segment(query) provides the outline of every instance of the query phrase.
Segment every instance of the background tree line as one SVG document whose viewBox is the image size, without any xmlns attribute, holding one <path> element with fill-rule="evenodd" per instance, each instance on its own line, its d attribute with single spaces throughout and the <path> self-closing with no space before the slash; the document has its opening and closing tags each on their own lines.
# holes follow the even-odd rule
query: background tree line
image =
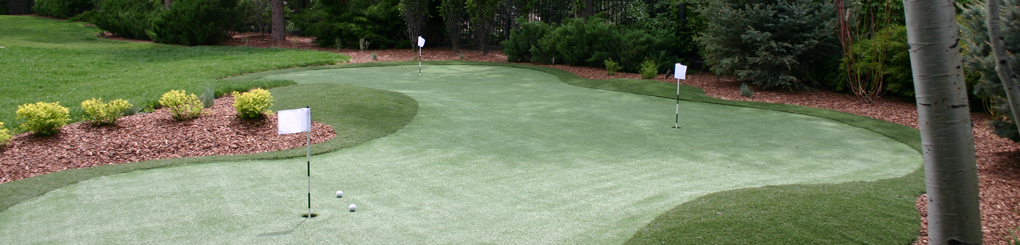
<svg viewBox="0 0 1020 245">
<path fill-rule="evenodd" d="M 293 35 L 314 36 L 316 44 L 323 47 L 361 49 L 412 48 L 412 40 L 419 35 L 427 39 L 430 46 L 502 51 L 510 61 L 602 67 L 607 59 L 619 63 L 623 71 L 637 72 L 645 61 L 653 61 L 659 73 L 666 72 L 672 63 L 681 62 L 697 70 L 708 70 L 716 74 L 734 77 L 759 89 L 824 89 L 852 93 L 867 101 L 886 95 L 910 97 L 914 91 L 908 52 L 902 2 L 895 0 L 717 0 L 303 0 L 295 0 L 285 4 L 286 31 Z M 271 0 L 0 0 L 0 13 L 20 14 L 31 13 L 93 22 L 102 29 L 124 37 L 190 45 L 215 44 L 225 40 L 228 32 L 271 32 Z M 984 3 L 956 0 L 961 30 L 967 82 L 972 108 L 988 112 L 998 135 L 1020 141 L 1020 137 L 1012 116 L 987 43 Z M 1014 70 L 1020 41 L 1018 0 L 1005 0 L 1001 9 L 1002 33 Z"/>
</svg>

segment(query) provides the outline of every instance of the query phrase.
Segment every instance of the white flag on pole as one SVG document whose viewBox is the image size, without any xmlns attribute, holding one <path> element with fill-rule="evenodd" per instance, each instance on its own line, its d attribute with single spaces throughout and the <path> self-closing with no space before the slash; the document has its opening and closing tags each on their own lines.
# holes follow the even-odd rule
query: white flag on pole
<svg viewBox="0 0 1020 245">
<path fill-rule="evenodd" d="M 418 37 L 418 44 L 417 42 L 418 47 L 423 47 L 425 44 L 425 39 L 423 37 L 419 36 Z"/>
<path fill-rule="evenodd" d="M 310 108 L 302 108 L 298 109 L 277 111 L 278 117 L 278 135 L 306 132 L 310 132 Z"/>
<path fill-rule="evenodd" d="M 674 71 L 675 69 L 674 77 L 677 79 L 685 79 L 686 72 L 687 68 L 688 67 L 680 64 L 681 63 L 677 63 L 676 62 Z"/>
</svg>

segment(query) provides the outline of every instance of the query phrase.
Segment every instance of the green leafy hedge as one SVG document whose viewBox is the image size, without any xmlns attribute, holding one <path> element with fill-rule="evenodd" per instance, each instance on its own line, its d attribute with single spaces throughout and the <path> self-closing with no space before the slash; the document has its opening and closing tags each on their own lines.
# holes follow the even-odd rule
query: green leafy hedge
<svg viewBox="0 0 1020 245">
<path fill-rule="evenodd" d="M 561 63 L 578 66 L 603 67 L 605 60 L 612 59 L 618 62 L 624 72 L 638 72 L 641 68 L 641 64 L 644 60 L 651 59 L 660 64 L 667 64 L 681 61 L 677 56 L 669 56 L 664 50 L 668 49 L 660 39 L 643 31 L 612 23 L 597 17 L 582 19 L 566 19 L 562 25 L 550 26 L 543 23 L 521 23 L 521 28 L 511 31 L 510 39 L 503 42 L 504 52 L 511 62 L 527 61 L 546 64 Z M 664 67 L 656 67 L 657 70 Z"/>
</svg>

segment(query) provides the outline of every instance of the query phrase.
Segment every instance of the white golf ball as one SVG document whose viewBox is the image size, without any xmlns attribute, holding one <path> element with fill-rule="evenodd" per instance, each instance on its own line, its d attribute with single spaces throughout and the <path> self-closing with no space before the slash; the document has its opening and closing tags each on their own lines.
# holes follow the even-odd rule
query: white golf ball
<svg viewBox="0 0 1020 245">
<path fill-rule="evenodd" d="M 338 190 L 336 193 L 337 198 L 342 198 L 343 194 L 343 191 L 342 190 Z"/>
<path fill-rule="evenodd" d="M 355 204 L 350 204 L 349 206 L 350 212 L 355 212 L 355 211 L 357 207 Z"/>
</svg>

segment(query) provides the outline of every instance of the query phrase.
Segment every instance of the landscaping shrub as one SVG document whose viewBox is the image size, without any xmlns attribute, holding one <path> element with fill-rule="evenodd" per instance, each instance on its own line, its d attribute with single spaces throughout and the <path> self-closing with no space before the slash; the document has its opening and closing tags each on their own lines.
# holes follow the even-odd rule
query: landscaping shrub
<svg viewBox="0 0 1020 245">
<path fill-rule="evenodd" d="M 974 87 L 974 95 L 988 99 L 991 104 L 989 113 L 993 120 L 989 122 L 993 127 L 995 133 L 1001 137 L 1007 138 L 1020 143 L 1020 134 L 1014 122 L 1011 113 L 1004 89 L 995 69 L 995 63 L 991 48 L 989 44 L 985 17 L 987 9 L 983 2 L 966 4 L 958 18 L 962 35 L 964 53 L 964 68 L 969 72 L 976 72 L 980 74 L 980 80 Z M 1003 0 L 1000 6 L 1000 20 L 1001 36 L 1004 41 L 1013 71 L 1020 71 L 1020 55 L 1020 46 L 1014 44 L 1020 43 L 1020 18 L 1015 18 L 1020 15 L 1020 0 Z"/>
<path fill-rule="evenodd" d="M 745 83 L 741 83 L 740 89 L 740 93 L 742 96 L 750 98 L 753 97 L 754 92 L 746 82 Z"/>
<path fill-rule="evenodd" d="M 102 98 L 94 98 L 82 102 L 81 106 L 86 115 L 83 119 L 93 125 L 99 126 L 104 125 L 114 125 L 119 118 L 125 115 L 125 112 L 133 106 L 128 101 L 121 99 L 119 99 L 104 103 Z"/>
<path fill-rule="evenodd" d="M 150 16 L 163 7 L 161 2 L 141 0 L 103 0 L 100 4 L 101 8 L 96 13 L 94 17 L 93 22 L 97 27 L 103 30 L 125 38 L 149 40 L 150 38 L 146 33 L 151 24 Z"/>
<path fill-rule="evenodd" d="M 169 110 L 173 118 L 178 121 L 196 118 L 201 114 L 203 107 L 202 103 L 195 94 L 186 94 L 184 90 L 172 90 L 162 95 L 161 99 L 159 101 L 160 105 Z"/>
<path fill-rule="evenodd" d="M 604 61 L 605 66 L 607 71 L 607 75 L 610 76 L 614 76 L 616 71 L 617 71 L 621 68 L 620 67 L 618 63 L 612 60 L 612 58 L 609 58 Z"/>
<path fill-rule="evenodd" d="M 26 120 L 20 125 L 23 129 L 34 132 L 35 134 L 45 136 L 52 135 L 60 131 L 61 127 L 70 121 L 69 109 L 60 105 L 59 102 L 48 103 L 42 102 L 20 105 L 16 113 L 18 120 Z"/>
<path fill-rule="evenodd" d="M 0 121 L 0 146 L 4 146 L 8 143 L 12 136 L 11 136 L 9 131 L 8 129 L 4 127 L 4 123 Z"/>
<path fill-rule="evenodd" d="M 40 15 L 61 18 L 70 18 L 95 8 L 94 0 L 36 0 L 33 7 L 35 12 Z"/>
<path fill-rule="evenodd" d="M 533 58 L 532 55 L 532 49 L 540 46 L 539 41 L 550 33 L 554 28 L 546 23 L 538 22 L 528 22 L 521 18 L 516 21 L 520 24 L 520 28 L 511 30 L 510 39 L 503 41 L 503 52 L 507 57 L 507 61 L 512 62 L 531 62 Z"/>
<path fill-rule="evenodd" d="M 209 108 L 213 106 L 214 106 L 216 97 L 214 89 L 211 87 L 207 87 L 205 91 L 201 96 L 201 100 L 204 108 Z"/>
<path fill-rule="evenodd" d="M 821 77 L 812 77 L 812 70 L 834 72 L 826 66 L 838 61 L 839 46 L 834 34 L 836 21 L 833 4 L 827 1 L 801 0 L 722 0 L 713 1 L 698 9 L 699 14 L 706 19 L 706 30 L 694 39 L 704 46 L 705 62 L 713 72 L 723 75 L 731 75 L 742 81 L 748 81 L 763 88 L 779 87 L 788 88 L 807 88 L 807 85 L 818 85 Z"/>
<path fill-rule="evenodd" d="M 260 88 L 256 88 L 248 92 L 243 93 L 233 92 L 234 100 L 234 105 L 238 117 L 242 119 L 246 119 L 261 118 L 265 115 L 269 115 L 273 112 L 269 110 L 273 103 L 273 98 L 269 91 Z"/>
<path fill-rule="evenodd" d="M 231 29 L 240 22 L 241 18 L 237 0 L 174 0 L 169 9 L 158 11 L 151 19 L 152 27 L 145 32 L 151 40 L 161 43 L 182 44 L 191 46 L 195 45 L 212 44 L 219 44 L 228 37 L 226 31 Z"/>
<path fill-rule="evenodd" d="M 339 48 L 358 48 L 363 39 L 379 49 L 398 48 L 410 48 L 411 44 L 406 38 L 405 32 L 406 27 L 400 15 L 399 0 L 361 1 L 322 0 L 316 1 L 314 6 L 306 12 L 291 16 L 295 29 L 303 34 L 316 37 L 314 43 L 320 47 Z"/>
<path fill-rule="evenodd" d="M 914 88 L 910 63 L 909 48 L 907 44 L 906 27 L 901 25 L 892 25 L 879 31 L 871 38 L 854 43 L 852 47 L 853 56 L 857 59 L 855 65 L 862 75 L 882 71 L 882 80 L 885 85 L 885 90 L 897 96 L 914 97 Z M 840 90 L 846 87 L 845 80 L 841 79 L 839 84 L 834 85 L 835 89 Z M 840 66 L 840 72 L 846 75 L 846 66 Z M 861 79 L 877 79 L 865 77 Z M 843 56 L 843 62 L 848 58 Z M 876 50 L 882 48 L 886 50 Z"/>
<path fill-rule="evenodd" d="M 646 79 L 654 79 L 657 74 L 658 68 L 654 60 L 646 60 L 641 64 L 641 68 L 640 72 L 641 78 Z"/>
</svg>

